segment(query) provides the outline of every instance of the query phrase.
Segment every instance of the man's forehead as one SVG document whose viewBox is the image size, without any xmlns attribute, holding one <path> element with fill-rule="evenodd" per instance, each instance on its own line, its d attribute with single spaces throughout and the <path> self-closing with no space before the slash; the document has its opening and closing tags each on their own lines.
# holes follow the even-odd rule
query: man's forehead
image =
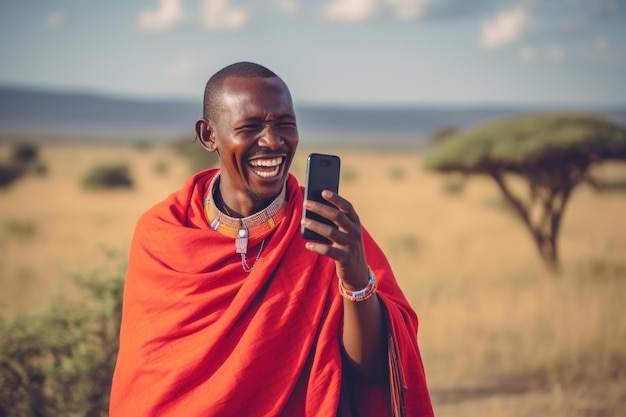
<svg viewBox="0 0 626 417">
<path fill-rule="evenodd" d="M 250 110 L 255 107 L 286 108 L 291 109 L 292 106 L 290 94 L 286 86 L 280 78 L 276 77 L 258 78 L 260 77 L 251 78 L 232 76 L 226 78 L 223 83 L 221 90 L 221 97 L 219 105 L 220 110 L 241 111 Z"/>
<path fill-rule="evenodd" d="M 274 89 L 281 91 L 286 91 L 287 89 L 281 79 L 277 77 L 253 77 L 229 76 L 224 79 L 222 83 L 221 90 L 223 94 L 234 93 L 254 93 L 259 90 Z"/>
</svg>

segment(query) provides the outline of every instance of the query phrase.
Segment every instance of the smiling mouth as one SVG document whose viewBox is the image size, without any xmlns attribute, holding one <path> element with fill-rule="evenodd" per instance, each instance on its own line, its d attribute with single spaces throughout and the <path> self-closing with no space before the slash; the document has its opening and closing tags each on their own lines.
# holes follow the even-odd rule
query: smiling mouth
<svg viewBox="0 0 626 417">
<path fill-rule="evenodd" d="M 282 163 L 284 160 L 284 156 L 267 159 L 257 159 L 249 161 L 249 165 L 254 173 L 263 178 L 271 178 L 275 177 L 279 174 Z"/>
</svg>

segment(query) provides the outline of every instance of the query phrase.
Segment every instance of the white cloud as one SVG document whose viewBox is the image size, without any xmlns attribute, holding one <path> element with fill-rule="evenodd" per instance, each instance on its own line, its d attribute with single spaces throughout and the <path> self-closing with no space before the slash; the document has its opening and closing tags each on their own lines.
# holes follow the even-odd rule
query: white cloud
<svg viewBox="0 0 626 417">
<path fill-rule="evenodd" d="M 525 25 L 528 21 L 528 16 L 526 12 L 523 8 L 519 7 L 512 10 L 500 13 L 494 20 L 483 24 L 481 35 L 481 42 L 484 47 L 489 49 L 496 48 L 515 41 L 520 37 Z"/>
<path fill-rule="evenodd" d="M 364 21 L 372 17 L 376 13 L 377 0 L 333 0 L 324 10 L 324 16 L 329 20 L 349 22 L 357 22 Z"/>
<path fill-rule="evenodd" d="M 181 4 L 181 0 L 159 0 L 159 8 L 155 11 L 145 11 L 141 13 L 138 23 L 140 28 L 147 30 L 154 30 L 159 31 L 168 29 L 180 21 L 183 16 Z"/>
<path fill-rule="evenodd" d="M 207 29 L 235 29 L 244 25 L 248 19 L 248 12 L 242 8 L 234 8 L 229 4 L 231 0 L 203 0 L 202 14 L 204 25 Z"/>
<path fill-rule="evenodd" d="M 408 20 L 413 19 L 422 15 L 425 7 L 432 0 L 387 0 L 394 10 L 394 15 L 398 18 L 402 20 Z"/>
<path fill-rule="evenodd" d="M 61 12 L 56 12 L 47 16 L 45 20 L 44 21 L 44 26 L 48 29 L 56 29 L 63 25 L 66 21 L 67 20 L 67 16 L 65 13 Z"/>
<path fill-rule="evenodd" d="M 295 15 L 298 11 L 298 5 L 297 0 L 274 0 L 274 3 L 277 9 L 282 12 L 288 15 Z"/>
</svg>

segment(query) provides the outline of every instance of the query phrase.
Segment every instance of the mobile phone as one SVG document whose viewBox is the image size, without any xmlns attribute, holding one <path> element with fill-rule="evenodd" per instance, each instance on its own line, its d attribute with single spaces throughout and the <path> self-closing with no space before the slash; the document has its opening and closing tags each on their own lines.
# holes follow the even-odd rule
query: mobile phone
<svg viewBox="0 0 626 417">
<path fill-rule="evenodd" d="M 340 158 L 335 155 L 331 155 L 316 153 L 311 153 L 307 159 L 306 175 L 305 194 L 305 199 L 320 202 L 327 205 L 332 206 L 329 202 L 322 198 L 321 194 L 323 190 L 329 190 L 337 193 L 339 184 L 340 172 Z M 330 243 L 330 241 L 317 233 L 303 227 L 301 232 L 304 239 Z M 337 226 L 328 219 L 304 209 L 301 217 L 315 220 L 335 227 Z"/>
</svg>

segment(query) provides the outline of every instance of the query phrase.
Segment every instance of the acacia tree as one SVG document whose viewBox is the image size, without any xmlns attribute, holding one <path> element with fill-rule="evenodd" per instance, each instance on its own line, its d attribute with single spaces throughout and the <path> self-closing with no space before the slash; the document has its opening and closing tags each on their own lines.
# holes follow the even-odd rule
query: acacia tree
<svg viewBox="0 0 626 417">
<path fill-rule="evenodd" d="M 594 183 L 590 175 L 590 167 L 608 160 L 626 160 L 626 128 L 600 115 L 580 113 L 546 113 L 520 116 L 488 122 L 453 134 L 433 150 L 426 158 L 426 167 L 437 171 L 487 175 L 494 179 L 505 198 L 531 233 L 543 261 L 552 272 L 559 272 L 559 258 L 557 238 L 564 210 L 569 197 L 576 186 L 586 181 Z M 526 196 L 514 191 L 510 179 L 512 175 L 522 178 L 528 184 L 528 192 Z"/>
</svg>

